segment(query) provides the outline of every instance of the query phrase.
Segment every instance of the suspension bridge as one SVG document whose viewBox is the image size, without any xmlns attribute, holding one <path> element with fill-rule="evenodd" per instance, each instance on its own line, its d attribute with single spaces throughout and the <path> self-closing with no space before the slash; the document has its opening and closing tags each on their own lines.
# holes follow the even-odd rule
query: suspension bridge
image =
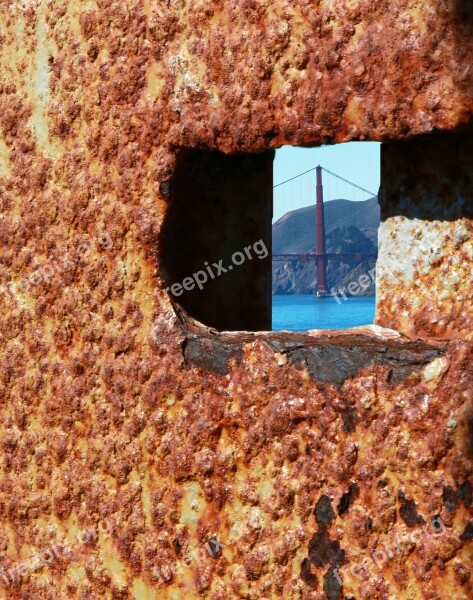
<svg viewBox="0 0 473 600">
<path fill-rule="evenodd" d="M 313 250 L 302 253 L 276 253 L 272 255 L 273 262 L 296 262 L 305 263 L 309 261 L 315 261 L 317 273 L 317 286 L 316 293 L 317 297 L 323 297 L 329 295 L 327 284 L 327 261 L 349 259 L 356 262 L 377 259 L 377 252 L 327 252 L 323 179 L 323 172 L 342 182 L 347 186 L 354 188 L 372 197 L 377 195 L 319 165 L 311 169 L 275 185 L 273 189 L 279 188 L 297 180 L 310 173 L 316 171 L 316 181 L 315 244 Z"/>
</svg>

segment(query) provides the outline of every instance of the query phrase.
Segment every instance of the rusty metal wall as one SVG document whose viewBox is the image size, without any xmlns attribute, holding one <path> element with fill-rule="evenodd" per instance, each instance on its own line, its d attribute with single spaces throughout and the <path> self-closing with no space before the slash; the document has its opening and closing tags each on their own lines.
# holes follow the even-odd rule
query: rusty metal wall
<svg viewBox="0 0 473 600">
<path fill-rule="evenodd" d="M 444 134 L 427 136 L 414 142 L 382 145 L 382 183 L 379 196 L 382 223 L 379 232 L 377 323 L 391 327 L 410 336 L 426 336 L 472 340 L 473 300 L 473 138 L 469 135 Z"/>
<path fill-rule="evenodd" d="M 444 329 L 423 317 L 419 322 L 398 311 L 382 282 L 378 319 L 383 326 L 408 332 L 412 339 L 378 326 L 346 334 L 218 334 L 178 315 L 161 289 L 160 231 L 169 208 L 166 184 L 172 180 L 179 149 L 211 149 L 234 153 L 271 149 L 285 143 L 314 145 L 360 138 L 394 142 L 437 131 L 472 130 L 472 18 L 469 4 L 460 0 L 330 1 L 113 1 L 3 0 L 0 5 L 0 444 L 0 595 L 7 599 L 300 598 L 306 599 L 471 598 L 473 384 L 469 317 L 450 311 Z M 392 165 L 403 164 L 396 146 L 385 155 Z M 424 302 L 428 282 L 424 277 L 417 300 Z M 400 309 L 423 310 L 408 299 Z M 446 196 L 435 192 L 433 201 L 440 205 Z M 404 294 L 401 274 L 393 284 Z"/>
</svg>

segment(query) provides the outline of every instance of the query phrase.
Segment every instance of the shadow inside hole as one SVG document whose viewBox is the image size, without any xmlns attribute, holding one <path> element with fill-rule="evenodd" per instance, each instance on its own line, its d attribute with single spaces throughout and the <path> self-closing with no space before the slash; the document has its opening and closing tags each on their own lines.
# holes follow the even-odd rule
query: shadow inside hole
<svg viewBox="0 0 473 600">
<path fill-rule="evenodd" d="M 173 178 L 163 189 L 169 200 L 169 205 L 160 235 L 159 248 L 161 274 L 170 295 L 191 317 L 218 330 L 243 330 L 254 331 L 271 329 L 271 239 L 273 151 L 249 155 L 231 156 L 218 152 L 193 150 L 180 152 Z"/>
<path fill-rule="evenodd" d="M 454 21 L 457 31 L 471 40 L 473 40 L 473 3 L 469 0 L 455 0 L 454 13 Z"/>
<path fill-rule="evenodd" d="M 382 221 L 395 216 L 402 216 L 411 220 L 418 219 L 429 221 L 457 221 L 462 218 L 473 219 L 473 138 L 470 134 L 438 133 L 419 137 L 414 140 L 383 144 L 381 148 L 381 185 L 379 199 Z"/>
</svg>

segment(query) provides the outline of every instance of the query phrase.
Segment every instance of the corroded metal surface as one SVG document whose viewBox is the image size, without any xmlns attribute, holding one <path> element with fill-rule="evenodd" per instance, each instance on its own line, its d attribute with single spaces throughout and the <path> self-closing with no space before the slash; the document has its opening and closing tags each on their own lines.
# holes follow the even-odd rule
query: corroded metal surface
<svg viewBox="0 0 473 600">
<path fill-rule="evenodd" d="M 3 512 L 6 528 L 3 562 L 6 578 L 17 577 L 32 563 L 24 558 L 34 547 L 42 557 L 55 550 L 57 555 L 30 575 L 20 588 L 28 597 L 41 598 L 55 590 L 64 597 L 232 597 L 336 598 L 353 595 L 357 598 L 446 598 L 453 589 L 462 599 L 471 597 L 469 541 L 470 537 L 473 390 L 471 348 L 465 343 L 421 347 L 379 330 L 358 335 L 305 336 L 297 349 L 355 348 L 379 355 L 338 386 L 313 380 L 317 376 L 297 360 L 298 369 L 288 361 L 288 338 L 254 335 L 253 340 L 239 340 L 243 353 L 230 359 L 229 373 L 224 376 L 175 363 L 171 343 L 158 359 L 127 364 L 126 352 L 95 367 L 76 357 L 75 371 L 57 375 L 55 388 L 60 404 L 48 396 L 29 411 L 38 414 L 36 428 L 26 416 L 23 426 L 12 416 L 4 435 Z M 385 354 L 412 366 L 396 384 Z M 237 344 L 238 334 L 216 339 L 214 344 Z M 104 396 L 92 387 L 95 376 L 104 382 Z M 76 540 L 83 532 L 92 532 L 87 544 Z M 20 597 L 13 585 L 7 587 L 8 598 Z M 66 375 L 70 400 L 65 404 Z M 440 581 L 448 593 L 436 590 Z M 15 411 L 25 406 L 16 399 Z M 79 401 L 89 392 L 91 401 Z M 71 549 L 62 550 L 65 538 Z"/>
<path fill-rule="evenodd" d="M 444 135 L 430 136 L 415 142 L 384 145 L 382 149 L 382 183 L 380 198 L 382 224 L 379 231 L 379 259 L 377 267 L 378 298 L 376 322 L 396 329 L 408 335 L 472 339 L 473 307 L 473 143 L 471 136 Z"/>
<path fill-rule="evenodd" d="M 150 71 L 170 97 L 168 108 L 179 114 L 170 132 L 174 144 L 189 146 L 204 143 L 224 150 L 265 148 L 270 144 L 290 143 L 295 145 L 336 140 L 340 142 L 352 139 L 390 139 L 428 132 L 434 129 L 451 129 L 470 120 L 472 105 L 471 91 L 473 74 L 471 70 L 473 15 L 470 3 L 465 0 L 397 0 L 393 2 L 368 2 L 364 0 L 273 2 L 269 0 L 234 2 L 188 2 L 174 0 L 164 9 L 150 3 L 145 12 L 154 25 L 154 38 L 159 44 L 160 65 Z"/>
<path fill-rule="evenodd" d="M 354 337 L 334 333 L 331 343 L 317 335 L 295 339 L 293 352 L 281 341 L 258 335 L 244 340 L 184 329 L 166 295 L 159 294 L 159 234 L 165 215 L 178 147 L 219 149 L 234 152 L 267 149 L 286 142 L 305 144 L 366 138 L 393 141 L 438 129 L 469 127 L 473 110 L 471 23 L 466 2 L 447 0 L 376 2 L 183 2 L 2 1 L 0 15 L 0 306 L 0 435 L 2 454 L 0 477 L 0 594 L 7 599 L 300 598 L 308 599 L 471 598 L 471 497 L 473 404 L 472 345 L 468 340 L 417 343 L 376 327 Z M 331 383 L 323 356 L 343 363 Z M 383 315 L 383 325 L 398 327 L 395 311 Z M 467 322 L 460 319 L 459 337 L 466 338 Z M 415 338 L 415 326 L 398 325 Z"/>
</svg>

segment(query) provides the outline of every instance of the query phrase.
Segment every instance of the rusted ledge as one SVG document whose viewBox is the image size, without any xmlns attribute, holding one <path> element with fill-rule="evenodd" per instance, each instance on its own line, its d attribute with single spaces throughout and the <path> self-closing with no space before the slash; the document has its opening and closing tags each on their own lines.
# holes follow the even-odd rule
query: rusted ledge
<svg viewBox="0 0 473 600">
<path fill-rule="evenodd" d="M 192 335 L 186 336 L 183 345 L 183 349 L 185 360 L 187 364 L 196 366 L 205 371 L 209 371 L 219 375 L 226 375 L 229 371 L 229 361 L 234 356 L 239 364 L 243 356 L 243 343 L 228 343 L 215 339 Z"/>
<path fill-rule="evenodd" d="M 275 332 L 218 332 L 195 321 L 179 311 L 179 316 L 184 337 L 183 350 L 186 363 L 220 375 L 229 373 L 229 362 L 233 356 L 239 363 L 243 356 L 243 345 L 257 341 L 264 342 L 275 352 L 285 355 L 288 361 L 298 367 L 303 365 L 314 379 L 340 387 L 346 379 L 355 376 L 362 368 L 374 364 L 390 367 L 390 382 L 397 383 L 405 380 L 409 375 L 443 354 L 446 348 L 446 342 L 435 340 L 411 340 L 397 332 L 376 326 L 369 326 L 345 330 L 328 331 L 316 330 L 300 333 L 283 331 Z"/>
</svg>

